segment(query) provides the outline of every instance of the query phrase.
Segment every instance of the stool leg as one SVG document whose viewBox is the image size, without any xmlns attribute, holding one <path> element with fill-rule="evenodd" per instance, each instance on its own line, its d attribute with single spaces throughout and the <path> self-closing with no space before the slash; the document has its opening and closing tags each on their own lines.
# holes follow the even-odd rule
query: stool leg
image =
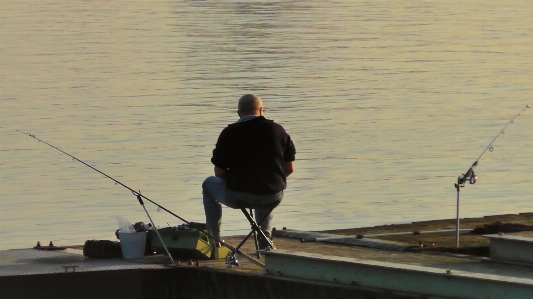
<svg viewBox="0 0 533 299">
<path fill-rule="evenodd" d="M 256 230 L 255 230 L 252 225 L 253 236 L 254 238 L 254 243 L 256 251 L 256 255 L 259 260 L 260 258 L 259 247 L 258 242 Z M 252 219 L 254 218 L 253 211 L 250 207 L 249 212 L 250 210 L 250 216 Z"/>
<path fill-rule="evenodd" d="M 270 247 L 270 248 L 275 249 L 275 247 L 269 238 L 266 237 L 260 227 L 260 226 L 265 219 L 268 218 L 268 217 L 272 211 L 273 211 L 275 207 L 271 209 L 270 209 L 266 215 L 257 223 L 258 230 L 262 236 L 262 237 L 266 239 L 268 243 Z"/>
<path fill-rule="evenodd" d="M 256 228 L 257 226 L 255 222 L 246 209 L 242 208 L 241 209 L 241 210 L 248 220 L 250 222 L 252 230 L 248 234 L 241 242 L 236 248 L 239 249 L 248 239 L 252 234 L 255 234 Z M 255 228 L 254 226 L 255 224 Z"/>
</svg>

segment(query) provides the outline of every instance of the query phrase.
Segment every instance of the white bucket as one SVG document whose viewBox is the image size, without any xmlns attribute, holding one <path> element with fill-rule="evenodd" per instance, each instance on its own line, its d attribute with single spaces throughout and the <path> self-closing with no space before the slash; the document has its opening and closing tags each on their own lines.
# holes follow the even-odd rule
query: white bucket
<svg viewBox="0 0 533 299">
<path fill-rule="evenodd" d="M 146 238 L 147 232 L 125 233 L 119 232 L 119 236 L 122 254 L 124 259 L 133 259 L 145 257 L 144 256 L 146 242 Z"/>
</svg>

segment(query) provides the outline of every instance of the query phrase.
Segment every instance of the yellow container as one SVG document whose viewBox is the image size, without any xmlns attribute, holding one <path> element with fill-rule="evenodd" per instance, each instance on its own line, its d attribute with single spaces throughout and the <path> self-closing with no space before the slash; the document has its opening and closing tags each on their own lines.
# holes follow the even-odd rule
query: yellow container
<svg viewBox="0 0 533 299">
<path fill-rule="evenodd" d="M 178 258 L 210 259 L 213 253 L 214 245 L 210 243 L 207 235 L 203 232 L 197 229 L 192 229 L 185 225 L 185 228 L 171 227 L 160 229 L 158 230 L 164 243 L 172 256 Z M 154 251 L 158 253 L 167 254 L 158 236 L 154 234 L 151 244 Z"/>
</svg>

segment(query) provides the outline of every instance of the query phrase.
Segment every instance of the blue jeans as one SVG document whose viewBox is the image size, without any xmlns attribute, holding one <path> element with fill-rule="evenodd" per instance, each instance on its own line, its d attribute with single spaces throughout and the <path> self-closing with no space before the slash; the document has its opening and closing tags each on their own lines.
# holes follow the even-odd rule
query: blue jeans
<svg viewBox="0 0 533 299">
<path fill-rule="evenodd" d="M 227 189 L 225 181 L 215 176 L 210 176 L 202 183 L 203 195 L 203 201 L 206 218 L 206 225 L 213 236 L 220 238 L 222 213 L 222 208 L 221 203 L 231 208 L 240 209 L 237 205 L 237 200 L 255 205 L 268 204 L 282 200 L 284 195 L 282 191 L 278 193 L 270 195 L 258 195 L 246 193 L 236 192 Z M 262 230 L 271 234 L 272 226 L 273 213 L 270 213 L 266 219 L 260 225 Z M 255 218 L 257 222 L 264 218 L 268 211 L 262 210 L 255 210 Z"/>
</svg>

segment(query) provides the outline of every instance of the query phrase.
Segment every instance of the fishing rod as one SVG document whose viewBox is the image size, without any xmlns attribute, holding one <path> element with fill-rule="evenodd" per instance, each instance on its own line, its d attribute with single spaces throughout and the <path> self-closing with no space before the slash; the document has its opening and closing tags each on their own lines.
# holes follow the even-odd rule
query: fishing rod
<svg viewBox="0 0 533 299">
<path fill-rule="evenodd" d="M 466 173 L 459 176 L 455 187 L 457 191 L 457 204 L 456 227 L 456 247 L 459 248 L 459 198 L 460 188 L 465 187 L 467 180 L 471 184 L 475 184 L 477 181 L 477 176 L 474 171 L 474 168 L 478 165 L 480 160 L 485 154 L 488 151 L 492 152 L 494 149 L 493 145 L 497 138 L 503 134 L 505 134 L 505 130 L 510 124 L 514 123 L 515 119 L 528 109 L 530 108 L 530 105 L 528 104 L 517 114 L 512 117 L 511 119 L 499 132 L 489 144 L 477 159 L 471 166 Z"/>
<path fill-rule="evenodd" d="M 141 194 L 140 191 L 137 191 L 128 186 L 112 177 L 94 167 L 70 154 L 38 138 L 34 134 L 30 134 L 19 130 L 16 131 L 26 135 L 33 138 L 66 155 L 101 174 L 115 182 L 115 183 L 129 190 L 136 196 L 138 201 L 142 205 L 146 212 L 151 221 L 151 219 L 144 205 L 143 199 L 147 200 L 161 209 L 165 211 L 186 223 L 187 224 L 192 223 L 181 217 L 152 200 Z M 212 235 L 207 231 L 203 231 L 205 234 L 232 251 L 232 256 L 228 255 L 228 263 L 231 265 L 238 265 L 238 262 L 234 255 L 236 253 L 242 256 L 251 262 L 255 264 L 260 267 L 265 268 L 265 264 L 264 264 L 245 253 L 225 242 L 221 239 Z M 164 245 L 163 241 L 158 233 L 159 238 L 160 238 L 163 245 Z M 170 254 L 165 246 L 167 253 L 170 257 Z M 152 223 L 154 227 L 156 225 Z M 172 262 L 174 262 L 171 257 Z"/>
<path fill-rule="evenodd" d="M 527 104 L 525 108 L 524 108 L 510 120 L 494 138 L 468 170 L 466 173 L 458 177 L 458 181 L 455 185 L 456 188 L 465 187 L 466 181 L 469 181 L 470 184 L 475 184 L 477 180 L 477 176 L 474 172 L 474 169 L 478 164 L 480 160 L 485 154 L 488 151 L 492 152 L 494 149 L 493 145 L 497 138 L 501 135 L 505 133 L 504 130 L 511 124 L 515 122 L 513 121 L 531 106 Z"/>
<path fill-rule="evenodd" d="M 323 237 L 309 238 L 304 238 L 300 239 L 300 243 L 315 242 L 334 242 L 338 240 L 349 239 L 359 239 L 379 237 L 397 236 L 416 235 L 427 234 L 431 234 L 448 233 L 456 231 L 452 229 L 443 229 L 445 230 L 421 231 L 412 231 L 406 232 L 386 233 L 364 234 L 351 235 L 339 236 Z M 467 233 L 473 231 L 473 229 L 461 229 L 461 232 Z"/>
<path fill-rule="evenodd" d="M 155 205 L 159 208 L 165 211 L 188 224 L 191 223 L 181 217 L 157 203 L 143 195 L 139 192 L 133 189 L 112 177 L 83 161 L 68 153 L 42 140 L 36 137 L 35 135 L 23 132 L 24 131 L 16 130 L 19 132 L 35 139 L 40 142 L 41 142 L 58 151 L 70 157 L 74 160 L 79 162 L 88 167 L 94 170 L 115 182 L 115 184 L 120 185 L 129 190 L 136 196 L 139 196 Z"/>
</svg>

